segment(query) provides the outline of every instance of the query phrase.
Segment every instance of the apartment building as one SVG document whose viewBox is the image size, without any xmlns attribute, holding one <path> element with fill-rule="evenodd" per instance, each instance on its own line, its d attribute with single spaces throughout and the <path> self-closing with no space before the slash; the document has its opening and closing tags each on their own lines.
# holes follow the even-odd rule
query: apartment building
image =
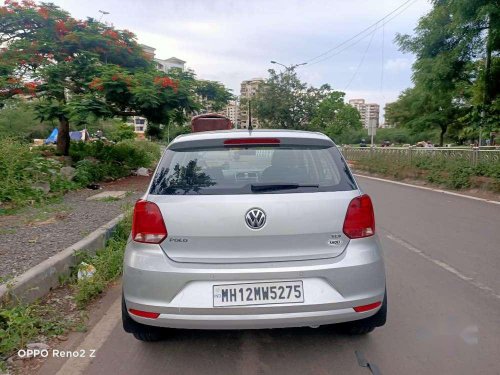
<svg viewBox="0 0 500 375">
<path fill-rule="evenodd" d="M 143 117 L 137 116 L 132 116 L 127 118 L 127 124 L 134 127 L 134 131 L 136 134 L 137 138 L 141 138 L 139 139 L 145 138 L 145 131 L 147 127 L 147 119 Z"/>
<path fill-rule="evenodd" d="M 241 83 L 240 94 L 240 100 L 245 103 L 239 107 L 238 122 L 240 128 L 244 129 L 248 128 L 249 124 L 249 120 L 248 99 L 251 99 L 256 93 L 258 89 L 260 84 L 264 83 L 264 79 L 260 78 L 256 78 L 244 81 Z M 253 111 L 252 110 L 251 120 L 253 128 L 257 128 L 260 126 L 258 118 L 254 116 Z"/>
<path fill-rule="evenodd" d="M 238 125 L 239 107 L 237 101 L 230 101 L 226 107 L 221 111 L 216 113 L 223 115 L 230 119 L 234 126 L 237 127 Z"/>
<path fill-rule="evenodd" d="M 375 120 L 376 124 L 376 127 L 379 127 L 379 122 L 380 106 L 375 103 L 366 103 L 364 99 L 349 99 L 349 104 L 356 108 L 360 114 L 362 124 L 365 128 L 369 127 L 370 120 Z"/>
<path fill-rule="evenodd" d="M 154 58 L 154 60 L 156 64 L 157 69 L 162 71 L 166 73 L 168 73 L 169 70 L 173 68 L 178 68 L 182 70 L 184 70 L 186 61 L 180 59 L 175 57 L 171 57 L 171 58 L 163 60 L 162 59 Z"/>
</svg>

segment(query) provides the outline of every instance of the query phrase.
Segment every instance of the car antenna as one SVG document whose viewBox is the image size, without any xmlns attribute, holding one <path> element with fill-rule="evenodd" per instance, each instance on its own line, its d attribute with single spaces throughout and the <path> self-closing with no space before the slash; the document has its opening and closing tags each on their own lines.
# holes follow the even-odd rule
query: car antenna
<svg viewBox="0 0 500 375">
<path fill-rule="evenodd" d="M 248 104 L 249 118 L 249 122 L 248 129 L 250 133 L 253 130 L 251 118 L 251 99 L 249 99 Z"/>
</svg>

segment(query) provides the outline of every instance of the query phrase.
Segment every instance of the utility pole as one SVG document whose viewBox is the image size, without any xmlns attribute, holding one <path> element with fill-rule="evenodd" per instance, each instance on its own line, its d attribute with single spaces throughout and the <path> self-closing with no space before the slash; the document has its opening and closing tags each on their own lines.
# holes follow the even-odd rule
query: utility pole
<svg viewBox="0 0 500 375">
<path fill-rule="evenodd" d="M 274 61 L 269 61 L 273 64 L 275 64 L 283 66 L 286 70 L 287 71 L 292 71 L 296 68 L 300 66 L 306 65 L 308 63 L 306 62 L 298 64 L 293 64 L 289 66 L 287 66 L 283 64 L 273 60 Z"/>
<path fill-rule="evenodd" d="M 110 14 L 109 12 L 101 10 L 97 11 L 102 14 L 101 15 L 98 21 L 98 22 L 102 22 L 101 21 L 104 15 L 106 15 Z"/>
<path fill-rule="evenodd" d="M 372 136 L 371 137 L 371 146 L 369 147 L 373 148 L 374 146 L 374 136 L 376 135 L 377 121 L 374 119 L 369 119 L 368 124 L 368 135 Z"/>
</svg>

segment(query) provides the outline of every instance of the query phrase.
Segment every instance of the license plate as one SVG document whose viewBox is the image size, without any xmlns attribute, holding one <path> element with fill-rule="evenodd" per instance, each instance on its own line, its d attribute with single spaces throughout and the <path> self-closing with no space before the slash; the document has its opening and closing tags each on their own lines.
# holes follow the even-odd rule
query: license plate
<svg viewBox="0 0 500 375">
<path fill-rule="evenodd" d="M 304 303 L 303 283 L 300 279 L 296 281 L 270 282 L 237 284 L 213 285 L 213 301 L 214 307 L 237 306 L 273 304 L 296 303 Z"/>
</svg>

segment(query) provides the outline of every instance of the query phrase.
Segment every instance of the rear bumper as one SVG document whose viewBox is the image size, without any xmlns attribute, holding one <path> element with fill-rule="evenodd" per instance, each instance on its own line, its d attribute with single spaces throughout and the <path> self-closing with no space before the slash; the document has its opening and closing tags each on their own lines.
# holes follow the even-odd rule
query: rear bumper
<svg viewBox="0 0 500 375">
<path fill-rule="evenodd" d="M 351 321 L 371 316 L 376 313 L 378 309 L 365 313 L 355 313 L 351 307 L 346 309 L 341 309 L 312 312 L 273 314 L 231 315 L 205 315 L 162 314 L 156 319 L 143 318 L 131 315 L 134 320 L 143 324 L 161 327 L 189 329 L 255 329 L 296 327 L 307 326 L 317 326 Z"/>
<path fill-rule="evenodd" d="M 385 293 L 385 271 L 379 243 L 376 237 L 366 239 L 352 240 L 344 253 L 336 258 L 310 261 L 243 264 L 205 264 L 179 263 L 171 261 L 158 246 L 128 242 L 125 258 L 123 284 L 126 308 L 159 313 L 159 317 L 155 319 L 144 318 L 129 314 L 133 320 L 143 324 L 162 327 L 197 329 L 251 329 L 325 325 L 361 319 L 374 315 L 379 308 L 361 313 L 354 312 L 353 307 L 382 301 Z M 298 280 L 303 280 L 305 302 L 300 304 L 291 304 L 227 307 L 213 307 L 212 285 L 270 281 Z"/>
</svg>

